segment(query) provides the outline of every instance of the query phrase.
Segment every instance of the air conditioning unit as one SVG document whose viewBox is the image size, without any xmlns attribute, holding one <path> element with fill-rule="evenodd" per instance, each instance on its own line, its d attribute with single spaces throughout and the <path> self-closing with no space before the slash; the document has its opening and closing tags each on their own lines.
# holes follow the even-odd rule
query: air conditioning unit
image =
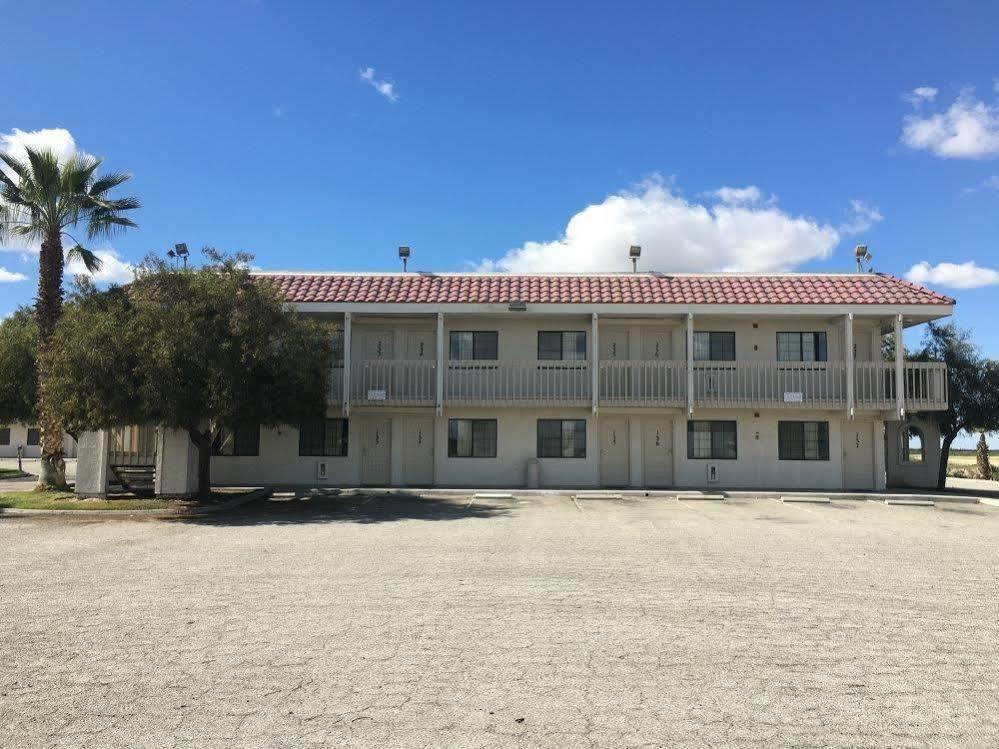
<svg viewBox="0 0 999 749">
<path fill-rule="evenodd" d="M 326 461 L 317 461 L 316 466 L 316 478 L 323 481 L 327 480 L 328 476 L 328 466 Z"/>
<path fill-rule="evenodd" d="M 717 483 L 719 480 L 718 464 L 709 464 L 706 466 L 707 478 L 707 483 Z"/>
</svg>

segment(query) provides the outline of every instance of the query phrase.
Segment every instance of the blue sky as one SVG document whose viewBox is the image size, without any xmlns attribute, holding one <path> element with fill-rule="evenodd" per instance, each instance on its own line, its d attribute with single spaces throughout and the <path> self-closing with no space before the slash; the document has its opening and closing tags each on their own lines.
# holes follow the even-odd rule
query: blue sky
<svg viewBox="0 0 999 749">
<path fill-rule="evenodd" d="M 980 3 L 930 7 L 924 4 L 700 3 L 670 7 L 660 3 L 309 3 L 299 2 L 39 3 L 0 1 L 5 57 L 15 62 L 0 112 L 0 146 L 12 149 L 32 137 L 106 157 L 108 168 L 134 172 L 131 191 L 143 199 L 138 228 L 103 247 L 109 275 L 127 274 L 127 264 L 179 242 L 252 252 L 266 269 L 396 269 L 396 245 L 410 244 L 414 269 L 627 269 L 626 246 L 635 240 L 645 248 L 643 266 L 661 270 L 851 270 L 853 244 L 868 243 L 876 269 L 914 277 L 958 298 L 958 322 L 972 327 L 986 352 L 999 357 L 999 329 L 991 321 L 999 264 L 999 5 Z M 33 299 L 37 259 L 29 250 L 0 253 L 0 315 Z"/>
</svg>

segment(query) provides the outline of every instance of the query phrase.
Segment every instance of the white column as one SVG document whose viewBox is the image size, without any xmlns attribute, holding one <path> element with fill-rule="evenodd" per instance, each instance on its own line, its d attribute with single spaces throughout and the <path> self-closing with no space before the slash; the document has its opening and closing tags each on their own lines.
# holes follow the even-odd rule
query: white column
<svg viewBox="0 0 999 749">
<path fill-rule="evenodd" d="M 110 432 L 106 430 L 92 432 L 85 432 L 80 435 L 77 453 L 78 457 L 75 490 L 76 494 L 83 497 L 106 497 L 108 493 L 109 475 L 109 452 Z"/>
<path fill-rule="evenodd" d="M 844 340 L 845 349 L 846 383 L 846 401 L 848 418 L 853 419 L 855 414 L 854 399 L 854 380 L 855 376 L 854 355 L 854 331 L 853 327 L 854 317 L 853 313 L 848 313 L 845 319 L 845 333 Z"/>
<path fill-rule="evenodd" d="M 631 487 L 641 487 L 644 482 L 643 472 L 644 462 L 643 457 L 642 428 L 641 417 L 633 414 L 629 419 L 629 483 Z"/>
<path fill-rule="evenodd" d="M 897 402 L 897 412 L 900 419 L 905 419 L 904 382 L 904 354 L 903 331 L 903 318 L 901 314 L 895 316 L 894 325 L 895 363 L 896 398 Z"/>
<path fill-rule="evenodd" d="M 444 396 L 444 316 L 442 312 L 437 312 L 437 319 L 436 342 L 436 409 L 437 416 L 442 414 Z"/>
<path fill-rule="evenodd" d="M 156 431 L 156 457 L 154 489 L 155 496 L 180 497 L 188 497 L 196 495 L 198 490 L 198 452 L 186 430 L 158 427 Z"/>
<path fill-rule="evenodd" d="M 351 351 L 352 345 L 351 341 L 352 315 L 349 311 L 344 314 L 344 339 L 343 386 L 343 404 L 342 404 L 344 416 L 348 416 L 350 408 L 351 378 Z"/>
<path fill-rule="evenodd" d="M 591 346 L 590 355 L 591 369 L 592 411 L 595 415 L 598 411 L 599 399 L 599 343 L 598 314 L 593 312 L 591 320 Z"/>
<path fill-rule="evenodd" d="M 692 415 L 694 410 L 694 375 L 693 362 L 694 348 L 693 313 L 688 313 L 686 323 L 686 352 L 687 374 L 687 402 L 688 416 Z"/>
</svg>

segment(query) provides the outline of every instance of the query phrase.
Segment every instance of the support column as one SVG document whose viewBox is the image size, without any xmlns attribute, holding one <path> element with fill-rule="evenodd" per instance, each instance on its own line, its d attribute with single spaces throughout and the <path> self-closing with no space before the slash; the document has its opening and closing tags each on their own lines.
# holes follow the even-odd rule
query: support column
<svg viewBox="0 0 999 749">
<path fill-rule="evenodd" d="M 688 416 L 692 416 L 694 409 L 694 373 L 693 364 L 694 348 L 693 313 L 688 313 L 686 323 L 686 353 L 687 375 L 687 406 Z"/>
<path fill-rule="evenodd" d="M 598 411 L 599 399 L 599 338 L 598 317 L 598 313 L 593 313 L 591 319 L 591 347 L 590 354 L 592 411 L 595 415 Z"/>
<path fill-rule="evenodd" d="M 403 486 L 405 481 L 404 472 L 404 459 L 406 416 L 396 414 L 391 416 L 390 439 L 390 485 L 395 486 Z"/>
<path fill-rule="evenodd" d="M 349 311 L 344 314 L 344 352 L 343 375 L 343 401 L 342 405 L 344 416 L 349 416 L 350 406 L 351 380 L 351 351 L 352 345 L 351 341 L 352 315 Z"/>
<path fill-rule="evenodd" d="M 897 412 L 900 419 L 905 419 L 904 378 L 904 353 L 903 330 L 903 316 L 899 314 L 895 316 L 894 325 L 895 363 L 895 378 L 896 394 Z"/>
<path fill-rule="evenodd" d="M 157 427 L 156 432 L 156 456 L 154 490 L 155 496 L 180 498 L 195 496 L 198 490 L 198 453 L 186 430 Z"/>
<path fill-rule="evenodd" d="M 436 412 L 438 416 L 442 414 L 444 398 L 444 316 L 442 312 L 437 312 L 436 347 L 436 396 L 435 400 Z"/>
<path fill-rule="evenodd" d="M 634 414 L 628 418 L 629 426 L 629 485 L 634 488 L 641 487 L 644 483 L 643 469 L 644 465 L 642 437 L 642 423 L 640 415 Z"/>
<path fill-rule="evenodd" d="M 853 419 L 855 415 L 855 376 L 854 353 L 854 331 L 853 327 L 854 317 L 853 313 L 848 313 L 845 319 L 845 345 L 846 385 L 846 400 L 847 414 L 849 419 Z"/>
</svg>

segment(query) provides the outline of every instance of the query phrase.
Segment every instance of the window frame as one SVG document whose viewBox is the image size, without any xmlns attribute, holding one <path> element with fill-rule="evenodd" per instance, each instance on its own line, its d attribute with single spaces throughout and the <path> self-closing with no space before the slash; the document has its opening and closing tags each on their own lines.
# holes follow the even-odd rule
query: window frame
<svg viewBox="0 0 999 749">
<path fill-rule="evenodd" d="M 449 331 L 448 342 L 448 361 L 464 363 L 467 362 L 498 361 L 499 355 L 498 338 L 499 334 L 499 330 L 454 330 Z M 494 356 L 490 357 L 480 356 L 475 355 L 477 347 L 476 342 L 476 336 L 492 336 L 494 344 Z M 461 336 L 464 335 L 471 335 L 471 357 L 455 356 L 456 349 L 455 346 L 456 336 Z M 459 342 L 457 350 L 459 354 L 462 348 Z"/>
<path fill-rule="evenodd" d="M 587 419 L 537 419 L 536 428 L 536 458 L 541 459 L 585 459 L 587 451 Z M 555 424 L 559 424 L 559 455 L 543 455 L 543 440 L 551 440 L 552 436 L 542 436 L 542 424 Z M 573 435 L 572 454 L 566 455 L 566 424 L 574 424 L 572 431 Z M 582 424 L 581 435 L 582 433 L 581 448 L 577 435 L 581 432 L 577 427 Z"/>
<path fill-rule="evenodd" d="M 778 461 L 829 462 L 831 458 L 829 427 L 829 421 L 813 420 L 779 420 L 777 437 L 778 445 Z M 782 433 L 785 429 L 800 426 L 800 442 L 796 445 L 792 443 L 792 447 L 800 447 L 800 453 L 787 454 L 788 438 Z M 807 433 L 808 427 L 813 425 L 816 427 L 815 444 L 816 450 L 815 457 L 809 457 L 808 452 L 809 437 Z"/>
<path fill-rule="evenodd" d="M 0 446 L 9 446 L 11 443 L 11 434 L 12 434 L 10 426 L 0 426 Z"/>
<path fill-rule="evenodd" d="M 25 442 L 25 447 L 40 447 L 40 442 L 41 436 L 39 427 L 28 427 L 26 431 Z M 32 441 L 32 436 L 34 436 L 34 441 Z"/>
<path fill-rule="evenodd" d="M 732 420 L 691 419 L 687 421 L 687 460 L 738 460 L 738 421 Z M 694 455 L 695 444 L 694 440 L 698 424 L 710 424 L 709 435 L 709 455 Z M 733 450 L 731 455 L 716 454 L 716 448 L 719 448 L 717 452 L 722 453 L 725 446 L 725 432 L 728 428 L 731 424 Z M 716 445 L 716 436 L 719 440 Z"/>
<path fill-rule="evenodd" d="M 298 456 L 303 457 L 349 457 L 349 419 L 342 417 L 329 418 L 321 417 L 299 425 L 299 437 Z M 306 427 L 315 429 L 318 424 L 322 424 L 322 446 L 318 452 L 313 451 L 313 445 L 304 444 L 307 437 Z M 339 438 L 335 439 L 336 433 L 330 431 L 330 425 L 337 422 L 342 423 L 339 433 Z M 315 434 L 309 435 L 315 443 Z"/>
<path fill-rule="evenodd" d="M 448 458 L 463 459 L 467 458 L 480 459 L 496 459 L 498 454 L 498 419 L 450 418 L 448 422 Z M 491 443 L 492 449 L 492 454 L 476 454 L 476 426 L 480 427 L 484 425 L 491 425 L 492 429 Z M 469 423 L 469 454 L 460 454 L 458 450 L 459 437 L 452 437 L 452 426 L 463 422 Z"/>
<path fill-rule="evenodd" d="M 712 331 L 693 331 L 693 351 L 691 355 L 694 362 L 728 362 L 737 360 L 737 340 L 735 331 L 725 331 L 716 330 Z M 729 336 L 731 341 L 731 348 L 732 358 L 723 358 L 715 356 L 715 347 L 713 342 L 714 336 Z M 708 341 L 707 345 L 708 357 L 706 358 L 698 357 L 698 336 L 708 336 Z"/>
<path fill-rule="evenodd" d="M 775 355 L 777 361 L 784 363 L 828 363 L 828 333 L 824 331 L 777 331 Z M 798 336 L 798 359 L 791 359 L 781 358 L 781 336 Z M 805 336 L 812 336 L 812 349 L 815 355 L 815 359 L 804 359 L 805 348 L 804 344 Z"/>
<path fill-rule="evenodd" d="M 588 345 L 587 334 L 585 330 L 538 330 L 537 335 L 537 361 L 572 363 L 586 362 L 588 358 Z M 559 336 L 559 354 L 557 358 L 542 355 L 542 336 Z M 581 356 L 566 358 L 566 335 L 581 336 L 582 340 L 582 349 Z M 579 354 L 579 349 L 578 345 L 572 348 L 573 354 Z"/>
<path fill-rule="evenodd" d="M 211 450 L 212 457 L 258 457 L 260 453 L 260 424 L 250 427 L 243 427 L 232 430 L 221 428 L 212 443 Z M 255 432 L 255 439 L 251 440 L 252 452 L 243 450 L 245 443 L 239 436 L 240 430 L 245 433 L 241 436 L 245 438 L 252 428 Z M 222 448 L 230 434 L 232 439 L 232 452 L 223 452 Z"/>
</svg>

